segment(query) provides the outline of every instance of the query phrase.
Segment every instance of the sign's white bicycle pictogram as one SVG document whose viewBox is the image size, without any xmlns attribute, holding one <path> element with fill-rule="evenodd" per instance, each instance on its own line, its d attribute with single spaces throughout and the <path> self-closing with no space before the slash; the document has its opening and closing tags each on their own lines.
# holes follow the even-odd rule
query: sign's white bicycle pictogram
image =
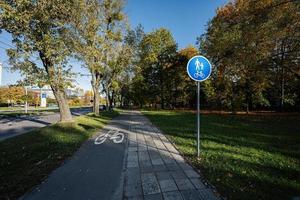
<svg viewBox="0 0 300 200">
<path fill-rule="evenodd" d="M 118 130 L 109 130 L 107 133 L 99 135 L 96 139 L 95 137 L 94 144 L 97 145 L 104 143 L 107 139 L 113 140 L 112 141 L 115 143 L 121 143 L 124 139 L 124 134 L 122 133 Z"/>
<path fill-rule="evenodd" d="M 204 78 L 205 77 L 205 73 L 204 75 L 202 71 L 198 72 L 198 70 L 194 75 L 195 78 L 199 78 L 197 77 Z"/>
</svg>

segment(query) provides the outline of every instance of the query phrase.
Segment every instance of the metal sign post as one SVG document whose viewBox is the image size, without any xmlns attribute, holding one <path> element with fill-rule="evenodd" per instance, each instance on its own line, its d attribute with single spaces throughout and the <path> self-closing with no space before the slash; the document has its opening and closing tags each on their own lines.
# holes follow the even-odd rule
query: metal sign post
<svg viewBox="0 0 300 200">
<path fill-rule="evenodd" d="M 197 82 L 197 155 L 199 158 L 200 154 L 200 82 Z"/>
<path fill-rule="evenodd" d="M 200 154 L 200 82 L 204 81 L 209 78 L 210 75 L 212 70 L 210 62 L 205 57 L 201 56 L 194 56 L 188 61 L 187 68 L 187 72 L 190 78 L 197 82 L 197 155 L 199 158 Z"/>
</svg>

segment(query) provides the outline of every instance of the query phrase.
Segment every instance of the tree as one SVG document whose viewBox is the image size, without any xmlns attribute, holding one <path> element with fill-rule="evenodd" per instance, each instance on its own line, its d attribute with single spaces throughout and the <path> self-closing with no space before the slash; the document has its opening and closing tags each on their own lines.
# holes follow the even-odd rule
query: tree
<svg viewBox="0 0 300 200">
<path fill-rule="evenodd" d="M 107 63 L 111 62 L 111 52 L 113 52 L 115 47 L 114 42 L 121 40 L 121 30 L 125 16 L 122 11 L 125 2 L 118 0 L 102 0 L 104 1 L 93 0 L 89 1 L 85 0 L 82 6 L 83 13 L 79 21 L 76 22 L 73 26 L 75 42 L 75 47 L 79 58 L 82 59 L 89 70 L 92 78 L 91 83 L 94 95 L 93 104 L 94 114 L 99 115 L 100 87 L 101 81 L 108 72 L 110 69 Z"/>
<path fill-rule="evenodd" d="M 114 47 L 110 50 L 113 50 L 109 56 L 110 58 L 108 64 L 107 62 L 107 67 L 104 73 L 102 83 L 104 91 L 106 94 L 106 98 L 107 104 L 109 108 L 112 108 L 113 104 L 115 100 L 116 93 L 119 92 L 120 89 L 124 79 L 126 78 L 126 69 L 129 65 L 130 60 L 132 55 L 132 52 L 130 47 L 124 43 L 117 42 L 116 44 L 111 47 Z"/>
<path fill-rule="evenodd" d="M 281 99 L 281 105 L 283 105 L 284 87 L 288 83 L 282 78 L 285 77 L 289 80 L 289 85 L 297 85 L 299 69 L 299 61 L 297 57 L 299 54 L 299 32 L 297 30 L 299 26 L 299 17 L 296 13 L 300 6 L 294 1 L 282 1 L 268 0 L 256 1 L 236 0 L 218 9 L 216 16 L 210 22 L 208 28 L 207 33 L 198 39 L 200 46 L 200 52 L 210 58 L 216 68 L 212 78 L 218 103 L 230 109 L 235 109 L 244 108 L 248 111 L 255 108 L 272 106 L 277 107 L 274 103 L 274 99 Z M 290 94 L 288 96 L 295 99 L 296 95 L 296 89 L 289 90 Z M 281 98 L 275 98 L 279 93 Z M 278 93 L 275 88 L 280 88 Z M 284 63 L 290 63 L 289 66 Z M 295 101 L 288 100 L 291 103 Z"/>
<path fill-rule="evenodd" d="M 190 79 L 190 78 L 187 74 L 186 70 L 186 66 L 189 60 L 190 59 L 194 56 L 199 55 L 199 51 L 193 46 L 189 46 L 180 50 L 177 54 L 177 60 L 172 69 L 173 72 L 174 70 L 172 77 L 173 75 L 174 94 L 172 95 L 174 99 L 174 106 L 185 107 L 193 107 L 196 98 L 195 93 L 196 95 L 196 85 L 194 81 Z M 205 81 L 206 82 L 210 80 Z"/>
<path fill-rule="evenodd" d="M 99 115 L 99 111 L 100 91 L 99 92 L 101 76 L 103 70 L 103 66 L 101 64 L 101 58 L 103 57 L 103 53 L 104 49 L 102 45 L 103 39 L 100 33 L 102 26 L 101 16 L 102 16 L 100 5 L 100 1 L 96 0 L 87 1 L 85 0 L 81 6 L 83 11 L 80 19 L 73 24 L 73 29 L 74 47 L 78 58 L 83 61 L 90 72 L 92 78 L 91 83 L 93 91 L 93 110 L 95 115 Z"/>
<path fill-rule="evenodd" d="M 158 98 L 163 109 L 166 102 L 167 88 L 168 78 L 170 78 L 167 71 L 169 67 L 171 67 L 173 61 L 176 54 L 177 45 L 170 32 L 167 29 L 161 28 L 145 35 L 141 43 L 140 61 L 139 65 L 144 67 L 141 67 L 141 73 L 146 86 L 143 88 L 147 90 L 146 95 L 146 99 L 155 104 Z"/>
<path fill-rule="evenodd" d="M 9 86 L 11 87 L 4 88 L 0 88 L 0 101 L 4 103 L 9 103 L 13 106 L 15 103 L 20 102 L 25 102 L 22 100 L 24 100 L 23 98 L 25 94 L 24 88 L 15 86 Z"/>
<path fill-rule="evenodd" d="M 28 81 L 41 84 L 49 84 L 57 101 L 60 111 L 60 121 L 73 121 L 64 89 L 71 85 L 72 74 L 70 68 L 67 64 L 68 59 L 72 52 L 71 48 L 69 48 L 70 40 L 69 34 L 71 22 L 77 19 L 81 12 L 79 5 L 79 1 L 73 0 L 69 1 L 55 0 L 43 0 L 35 1 L 31 0 L 25 1 L 12 1 L 0 0 L 0 29 L 5 30 L 11 34 L 16 48 L 7 50 L 10 58 L 10 63 L 25 76 Z"/>
<path fill-rule="evenodd" d="M 143 68 L 140 64 L 141 42 L 145 36 L 144 29 L 140 23 L 134 30 L 128 30 L 128 31 L 124 39 L 125 44 L 129 46 L 132 52 L 130 64 L 128 66 L 125 70 L 125 75 L 123 78 L 122 84 L 120 90 L 121 100 L 121 104 L 125 103 L 127 106 L 133 103 L 140 106 L 144 105 L 145 101 L 145 96 L 143 95 L 145 86 L 141 72 Z"/>
<path fill-rule="evenodd" d="M 102 65 L 104 69 L 103 72 L 103 78 L 102 82 L 103 90 L 106 94 L 106 104 L 111 108 L 114 96 L 115 91 L 111 89 L 112 85 L 116 87 L 117 84 L 115 79 L 119 74 L 124 66 L 128 61 L 128 55 L 130 52 L 128 46 L 124 45 L 123 40 L 123 34 L 126 27 L 125 19 L 125 15 L 123 12 L 124 2 L 119 0 L 105 0 L 103 3 L 103 17 L 104 21 L 103 26 L 103 32 L 104 40 L 103 46 L 105 50 Z"/>
<path fill-rule="evenodd" d="M 83 99 L 85 105 L 91 105 L 91 102 L 93 101 L 91 101 L 93 97 L 93 95 L 92 91 L 88 90 L 86 91 L 85 91 Z"/>
</svg>

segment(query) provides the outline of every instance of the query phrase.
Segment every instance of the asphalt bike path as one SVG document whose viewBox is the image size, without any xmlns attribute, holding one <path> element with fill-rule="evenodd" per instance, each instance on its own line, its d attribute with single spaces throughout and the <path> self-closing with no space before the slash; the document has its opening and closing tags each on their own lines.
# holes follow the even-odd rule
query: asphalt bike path
<svg viewBox="0 0 300 200">
<path fill-rule="evenodd" d="M 110 124 L 106 126 L 92 138 L 82 145 L 78 151 L 74 154 L 72 158 L 68 160 L 60 167 L 50 174 L 50 175 L 46 181 L 32 191 L 26 194 L 19 199 L 34 200 L 72 200 L 117 199 L 122 199 L 122 180 L 123 164 L 126 147 L 126 136 L 122 143 L 115 143 L 111 140 L 107 138 L 106 141 L 99 145 L 95 145 L 95 140 L 98 135 L 104 134 L 113 129 L 117 129 L 125 134 L 129 129 L 129 122 L 126 122 L 130 116 L 124 113 L 113 119 Z"/>
<path fill-rule="evenodd" d="M 148 200 L 152 199 L 157 200 L 161 199 L 172 200 L 191 200 L 195 199 L 206 200 L 215 200 L 219 199 L 212 188 L 205 183 L 197 171 L 194 170 L 184 159 L 173 145 L 158 128 L 153 125 L 149 120 L 138 111 L 124 111 L 94 137 L 89 140 L 76 152 L 72 158 L 52 173 L 46 181 L 32 191 L 24 195 L 21 199 L 32 200 L 41 199 L 45 200 L 56 199 L 54 200 L 67 199 L 77 200 L 94 199 L 103 200 L 110 199 L 114 200 L 129 199 Z M 117 136 L 118 133 L 124 134 L 125 138 L 122 142 L 118 141 L 122 138 Z M 102 133 L 106 135 L 109 131 L 114 136 L 110 137 L 103 137 Z"/>
</svg>

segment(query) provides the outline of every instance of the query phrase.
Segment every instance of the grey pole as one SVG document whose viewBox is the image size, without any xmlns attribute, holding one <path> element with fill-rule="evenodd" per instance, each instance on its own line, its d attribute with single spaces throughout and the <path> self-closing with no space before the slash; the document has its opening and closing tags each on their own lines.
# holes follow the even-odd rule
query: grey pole
<svg viewBox="0 0 300 200">
<path fill-rule="evenodd" d="M 197 85 L 197 155 L 199 158 L 200 154 L 200 83 L 198 80 Z"/>
</svg>

